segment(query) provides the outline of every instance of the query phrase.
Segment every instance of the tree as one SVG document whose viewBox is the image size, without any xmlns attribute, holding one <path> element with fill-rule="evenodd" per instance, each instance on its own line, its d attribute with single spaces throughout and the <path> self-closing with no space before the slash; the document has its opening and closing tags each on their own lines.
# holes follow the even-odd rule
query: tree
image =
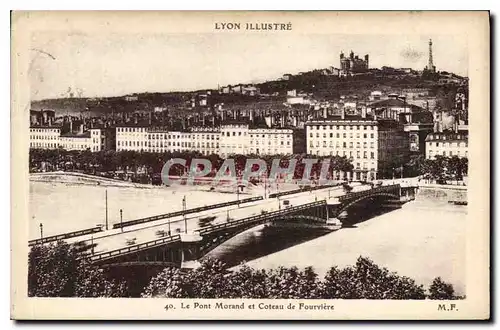
<svg viewBox="0 0 500 330">
<path fill-rule="evenodd" d="M 189 298 L 189 283 L 186 282 L 186 276 L 184 275 L 176 268 L 169 267 L 165 269 L 157 275 L 151 279 L 150 283 L 146 287 L 141 297 L 146 297 L 150 298 L 154 297 L 163 298 Z"/>
<path fill-rule="evenodd" d="M 184 278 L 187 294 L 188 292 L 189 297 L 198 298 L 226 298 L 230 289 L 227 281 L 224 276 L 227 272 L 227 266 L 222 262 L 214 259 L 208 258 L 204 260 L 199 267 L 189 272 Z"/>
<path fill-rule="evenodd" d="M 123 283 L 108 280 L 104 275 L 101 269 L 90 264 L 77 248 L 61 241 L 54 244 L 42 245 L 37 245 L 32 247 L 29 253 L 28 264 L 28 295 L 36 297 L 116 297 L 125 295 L 126 289 Z"/>
<path fill-rule="evenodd" d="M 425 293 L 423 286 L 415 284 L 415 281 L 407 277 L 397 275 L 385 268 L 380 267 L 368 258 L 359 257 L 354 267 L 348 267 L 341 269 L 334 267 L 326 274 L 323 286 L 323 298 L 330 299 L 425 299 Z"/>
<path fill-rule="evenodd" d="M 429 299 L 436 300 L 447 300 L 456 299 L 455 295 L 454 294 L 454 289 L 452 285 L 443 281 L 440 277 L 436 277 L 433 281 L 429 288 Z"/>
<path fill-rule="evenodd" d="M 319 295 L 319 282 L 316 274 L 311 267 L 307 268 L 303 271 L 299 271 L 297 267 L 285 268 L 287 267 L 280 267 L 267 273 L 267 276 L 265 284 L 266 286 L 267 298 L 274 299 L 308 299 L 317 298 Z"/>
<path fill-rule="evenodd" d="M 226 276 L 227 286 L 230 289 L 227 293 L 226 298 L 247 298 L 258 299 L 267 298 L 266 283 L 267 275 L 264 270 L 255 270 L 245 265 Z"/>
</svg>

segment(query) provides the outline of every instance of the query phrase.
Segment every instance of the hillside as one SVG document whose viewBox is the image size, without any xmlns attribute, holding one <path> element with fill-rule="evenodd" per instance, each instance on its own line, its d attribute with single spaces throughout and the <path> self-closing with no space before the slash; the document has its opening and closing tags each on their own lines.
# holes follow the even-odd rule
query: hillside
<svg viewBox="0 0 500 330">
<path fill-rule="evenodd" d="M 336 100 L 342 95 L 356 95 L 363 99 L 373 90 L 387 91 L 408 88 L 429 88 L 432 94 L 455 92 L 461 86 L 467 94 L 468 87 L 466 79 L 446 72 L 437 73 L 432 76 L 413 73 L 402 73 L 390 68 L 384 68 L 383 70 L 371 69 L 369 73 L 351 77 L 341 78 L 337 76 L 324 74 L 320 71 L 316 70 L 297 75 L 291 75 L 288 80 L 277 80 L 264 82 L 256 85 L 260 90 L 261 96 L 252 96 L 237 94 L 221 94 L 212 89 L 208 107 L 223 102 L 225 108 L 245 108 L 249 107 L 263 109 L 269 108 L 280 109 L 286 100 L 286 92 L 293 89 L 312 94 L 316 100 Z M 192 111 L 191 104 L 191 99 L 199 94 L 208 92 L 204 91 L 154 93 L 143 93 L 133 94 L 128 100 L 125 96 L 119 97 L 87 98 L 72 98 L 50 99 L 32 102 L 32 110 L 47 109 L 55 110 L 57 116 L 71 114 L 76 115 L 83 111 L 93 116 L 97 116 L 105 114 L 127 112 L 151 112 L 156 107 L 166 107 L 177 112 Z M 462 83 L 442 83 L 442 77 L 460 79 Z"/>
</svg>

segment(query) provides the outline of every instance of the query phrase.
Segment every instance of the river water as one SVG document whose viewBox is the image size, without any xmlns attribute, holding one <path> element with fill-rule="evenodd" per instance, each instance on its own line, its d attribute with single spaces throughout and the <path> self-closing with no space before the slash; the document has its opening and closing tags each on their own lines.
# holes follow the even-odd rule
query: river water
<svg viewBox="0 0 500 330">
<path fill-rule="evenodd" d="M 453 285 L 458 294 L 465 294 L 465 235 L 467 207 L 449 204 L 446 199 L 437 199 L 426 196 L 406 204 L 401 208 L 381 214 L 365 214 L 366 220 L 353 226 L 325 234 L 320 232 L 308 229 L 288 229 L 259 227 L 241 234 L 212 251 L 209 256 L 224 260 L 230 267 L 246 262 L 250 267 L 267 269 L 283 266 L 296 266 L 300 268 L 312 266 L 321 278 L 334 265 L 342 267 L 354 264 L 359 256 L 369 257 L 376 263 L 402 275 L 410 277 L 427 287 L 437 275 Z"/>
</svg>

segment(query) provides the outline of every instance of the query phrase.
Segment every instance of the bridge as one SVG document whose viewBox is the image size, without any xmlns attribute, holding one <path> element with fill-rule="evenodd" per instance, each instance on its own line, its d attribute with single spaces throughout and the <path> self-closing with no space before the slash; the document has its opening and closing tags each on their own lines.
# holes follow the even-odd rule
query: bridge
<svg viewBox="0 0 500 330">
<path fill-rule="evenodd" d="M 340 229 L 343 221 L 341 215 L 353 207 L 365 203 L 380 205 L 388 203 L 403 203 L 412 199 L 416 191 L 416 187 L 404 187 L 396 184 L 346 193 L 339 187 L 332 193 L 331 187 L 313 192 L 302 192 L 295 195 L 286 195 L 287 200 L 297 199 L 303 204 L 283 206 L 280 197 L 253 202 L 248 206 L 230 210 L 236 215 L 246 215 L 235 219 L 228 217 L 221 223 L 215 223 L 184 231 L 178 230 L 173 234 L 165 231 L 165 223 L 145 228 L 131 229 L 125 233 L 109 235 L 96 240 L 78 239 L 72 243 L 83 245 L 87 250 L 90 261 L 97 265 L 109 267 L 122 267 L 152 265 L 175 265 L 182 268 L 191 268 L 196 266 L 197 262 L 208 253 L 228 240 L 245 231 L 260 225 L 277 226 L 288 226 L 310 228 L 317 228 L 329 231 Z M 133 235 L 140 236 L 143 231 L 143 237 L 151 237 L 153 231 L 156 237 L 152 239 L 145 239 L 138 243 L 127 244 L 125 238 Z M 209 213 L 203 212 L 194 215 L 190 220 L 198 220 L 210 214 L 214 218 L 220 218 L 222 211 L 213 210 Z M 108 248 L 112 246 L 118 246 L 118 248 Z"/>
</svg>

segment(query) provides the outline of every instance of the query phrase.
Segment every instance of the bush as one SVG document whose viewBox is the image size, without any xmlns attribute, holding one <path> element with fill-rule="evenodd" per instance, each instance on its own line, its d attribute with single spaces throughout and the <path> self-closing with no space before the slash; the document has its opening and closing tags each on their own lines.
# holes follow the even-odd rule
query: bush
<svg viewBox="0 0 500 330">
<path fill-rule="evenodd" d="M 451 300 L 459 298 L 454 295 L 454 289 L 452 285 L 443 281 L 440 277 L 436 277 L 433 281 L 429 288 L 429 299 L 438 300 Z"/>
<path fill-rule="evenodd" d="M 104 275 L 102 270 L 88 262 L 79 251 L 81 247 L 72 246 L 62 241 L 54 244 L 42 245 L 33 246 L 30 250 L 28 261 L 28 295 L 32 297 L 116 297 L 125 296 L 126 292 L 126 288 L 124 282 L 109 281 Z"/>
</svg>

